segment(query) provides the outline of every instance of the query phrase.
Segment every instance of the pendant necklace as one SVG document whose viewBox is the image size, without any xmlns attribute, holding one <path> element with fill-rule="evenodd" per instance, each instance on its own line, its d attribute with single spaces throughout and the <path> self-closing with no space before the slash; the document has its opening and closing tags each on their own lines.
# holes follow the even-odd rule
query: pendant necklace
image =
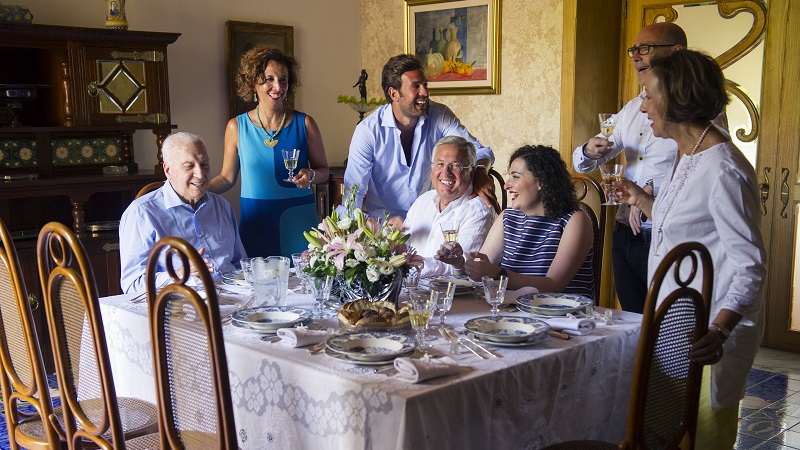
<svg viewBox="0 0 800 450">
<path fill-rule="evenodd" d="M 660 222 L 657 230 L 654 248 L 654 255 L 659 257 L 659 249 L 663 239 L 663 227 L 669 213 L 686 180 L 694 162 L 694 155 L 701 144 L 712 124 L 713 123 L 709 123 L 702 133 L 689 155 L 688 154 L 689 159 L 684 167 L 684 169 L 681 173 L 681 177 L 676 184 L 675 190 L 673 191 L 670 184 L 670 194 L 672 194 L 669 202 L 659 222 Z"/>
<path fill-rule="evenodd" d="M 284 107 L 283 115 L 281 123 L 277 131 L 270 131 L 265 128 L 262 121 L 260 117 L 259 108 L 257 104 L 256 110 L 259 123 L 261 127 L 264 131 L 268 138 L 263 141 L 266 146 L 271 148 L 276 146 L 278 142 L 275 138 L 280 132 L 283 128 L 285 123 L 286 113 L 286 108 Z"/>
</svg>

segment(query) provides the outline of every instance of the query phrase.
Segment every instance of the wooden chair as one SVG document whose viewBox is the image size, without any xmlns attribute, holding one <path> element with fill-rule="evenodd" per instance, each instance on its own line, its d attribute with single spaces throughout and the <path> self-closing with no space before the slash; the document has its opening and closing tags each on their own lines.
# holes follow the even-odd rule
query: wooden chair
<svg viewBox="0 0 800 450">
<path fill-rule="evenodd" d="M 596 195 L 599 203 L 603 203 L 604 193 L 598 182 L 589 176 L 581 174 L 571 174 L 572 179 L 579 202 L 580 209 L 589 215 L 592 225 L 594 237 L 592 266 L 594 275 L 595 283 L 593 298 L 595 305 L 599 305 L 600 297 L 602 275 L 604 242 L 605 236 L 606 208 L 599 207 L 600 217 L 587 202 Z"/>
<path fill-rule="evenodd" d="M 146 281 L 159 411 L 159 434 L 162 448 L 200 449 L 236 449 L 237 445 L 229 378 L 217 298 L 214 283 L 201 257 L 189 243 L 177 237 L 164 237 L 156 243 L 148 256 Z M 188 270 L 177 275 L 176 270 L 191 265 L 197 267 L 207 297 L 204 301 L 193 288 L 186 285 L 189 275 Z M 173 281 L 156 294 L 156 271 L 159 258 L 165 259 L 168 272 Z"/>
<path fill-rule="evenodd" d="M 52 222 L 44 226 L 40 232 L 37 247 L 37 260 L 48 326 L 52 341 L 57 376 L 62 399 L 63 417 L 61 424 L 70 450 L 87 446 L 106 448 L 125 449 L 127 440 L 137 436 L 156 432 L 157 406 L 137 399 L 116 396 L 93 272 L 82 245 L 69 228 L 59 223 Z M 127 448 L 146 448 L 148 445 L 136 446 L 129 442 Z"/>
<path fill-rule="evenodd" d="M 32 313 L 14 245 L 5 224 L 0 219 L 0 239 L 2 243 L 0 250 L 0 319 L 0 383 L 2 387 L 4 413 L 8 431 L 9 445 L 12 450 L 16 450 L 22 447 L 30 449 L 56 449 L 62 447 L 64 443 L 54 427 L 54 411 Z M 36 414 L 26 414 L 19 410 L 20 402 L 25 402 L 35 409 Z"/>
<path fill-rule="evenodd" d="M 134 198 L 138 198 L 163 186 L 165 182 L 163 181 L 159 181 L 155 182 L 152 182 L 146 185 L 139 190 Z"/>
<path fill-rule="evenodd" d="M 499 186 L 500 198 L 499 205 L 500 209 L 495 208 L 498 215 L 502 210 L 507 209 L 507 192 L 504 188 L 505 182 L 501 174 L 494 169 L 490 169 L 488 172 L 489 176 L 495 180 L 495 192 L 497 192 Z"/>
<path fill-rule="evenodd" d="M 691 449 L 694 445 L 703 367 L 689 361 L 690 346 L 707 333 L 709 312 L 713 283 L 713 267 L 710 254 L 704 246 L 696 242 L 688 242 L 678 246 L 668 253 L 657 269 L 646 298 L 642 328 L 637 351 L 625 437 L 619 445 L 595 441 L 568 442 L 547 447 L 548 450 L 585 449 L 678 449 L 682 442 Z M 670 292 L 662 292 L 665 280 L 677 286 Z M 688 286 L 696 279 L 700 280 L 701 291 Z M 663 298 L 657 308 L 655 303 Z M 672 281 L 667 279 L 673 273 Z"/>
</svg>

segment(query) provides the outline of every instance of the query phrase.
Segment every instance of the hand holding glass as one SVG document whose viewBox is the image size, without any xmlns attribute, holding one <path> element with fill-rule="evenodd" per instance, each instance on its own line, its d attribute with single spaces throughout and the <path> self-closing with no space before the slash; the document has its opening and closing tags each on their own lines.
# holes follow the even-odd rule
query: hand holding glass
<svg viewBox="0 0 800 450">
<path fill-rule="evenodd" d="M 495 276 L 486 276 L 482 277 L 482 281 L 484 288 L 486 300 L 492 307 L 491 311 L 495 319 L 499 313 L 499 306 L 503 301 L 508 281 L 508 276 L 497 275 Z"/>
<path fill-rule="evenodd" d="M 460 224 L 458 220 L 448 220 L 440 222 L 440 227 L 442 231 L 445 243 L 449 244 L 453 244 L 458 241 L 459 231 L 459 226 Z M 450 257 L 455 256 L 451 250 Z"/>
<path fill-rule="evenodd" d="M 614 115 L 606 113 L 602 113 L 598 115 L 599 117 L 601 134 L 607 139 L 612 135 L 615 128 L 616 123 L 616 119 Z"/>
<path fill-rule="evenodd" d="M 282 181 L 290 182 L 294 182 L 294 177 L 293 173 L 296 167 L 297 167 L 300 151 L 299 149 L 293 149 L 289 150 L 285 149 L 282 151 L 284 162 L 286 168 L 289 172 L 288 178 Z"/>
<path fill-rule="evenodd" d="M 609 163 L 599 167 L 603 181 L 605 192 L 606 190 L 606 202 L 602 203 L 602 205 L 620 205 L 621 203 L 616 200 L 614 196 L 615 190 L 613 182 L 621 180 L 624 170 L 624 165 L 620 164 Z"/>
</svg>

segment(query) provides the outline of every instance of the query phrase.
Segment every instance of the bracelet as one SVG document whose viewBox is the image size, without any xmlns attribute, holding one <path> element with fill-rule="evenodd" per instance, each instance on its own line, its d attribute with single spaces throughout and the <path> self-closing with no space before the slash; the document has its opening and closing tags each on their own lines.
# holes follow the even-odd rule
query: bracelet
<svg viewBox="0 0 800 450">
<path fill-rule="evenodd" d="M 712 327 L 716 329 L 723 336 L 726 341 L 731 334 L 731 330 L 730 330 L 722 324 L 718 322 L 714 322 L 708 327 Z"/>
<path fill-rule="evenodd" d="M 313 182 L 316 176 L 316 171 L 313 169 L 308 169 L 311 170 L 312 174 L 309 180 L 309 184 L 310 186 Z"/>
</svg>

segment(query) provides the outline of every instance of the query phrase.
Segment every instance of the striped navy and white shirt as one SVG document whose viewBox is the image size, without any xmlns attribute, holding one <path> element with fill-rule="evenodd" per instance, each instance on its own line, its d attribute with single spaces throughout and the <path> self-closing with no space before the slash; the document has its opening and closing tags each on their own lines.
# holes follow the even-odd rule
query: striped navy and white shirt
<svg viewBox="0 0 800 450">
<path fill-rule="evenodd" d="M 575 211 L 569 213 L 557 219 L 551 219 L 544 216 L 529 216 L 519 210 L 510 208 L 505 210 L 503 219 L 505 241 L 501 267 L 521 274 L 545 277 L 556 254 L 562 236 L 567 223 Z M 563 292 L 582 295 L 592 298 L 594 291 L 594 277 L 592 267 L 593 249 L 591 249 L 574 277 Z"/>
</svg>

